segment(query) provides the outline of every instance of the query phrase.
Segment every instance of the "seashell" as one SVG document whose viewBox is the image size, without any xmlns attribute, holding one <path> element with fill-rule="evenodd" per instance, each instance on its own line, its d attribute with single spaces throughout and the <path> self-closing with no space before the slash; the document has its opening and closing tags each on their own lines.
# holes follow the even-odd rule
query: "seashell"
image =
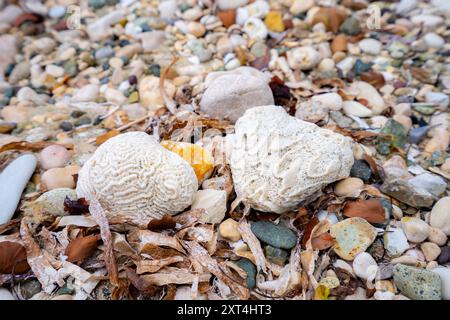
<svg viewBox="0 0 450 320">
<path fill-rule="evenodd" d="M 324 186 L 335 181 L 348 177 L 353 161 L 353 156 L 349 139 L 328 130 L 322 129 L 315 125 L 290 116 L 286 112 L 282 107 L 272 105 L 250 108 L 236 123 L 235 128 L 236 132 L 233 140 L 230 161 L 235 187 L 237 194 L 245 199 L 255 209 L 268 212 L 283 213 L 295 207 L 301 202 L 312 196 Z"/>
<path fill-rule="evenodd" d="M 113 137 L 102 144 L 80 170 L 76 189 L 78 197 L 84 197 L 88 199 L 95 197 L 104 207 L 110 217 L 119 216 L 126 216 L 137 222 L 147 222 L 152 218 L 160 218 L 165 214 L 174 214 L 183 210 L 192 204 L 198 186 L 198 182 L 193 169 L 187 162 L 176 154 L 165 149 L 152 137 L 142 132 L 130 132 Z"/>
</svg>

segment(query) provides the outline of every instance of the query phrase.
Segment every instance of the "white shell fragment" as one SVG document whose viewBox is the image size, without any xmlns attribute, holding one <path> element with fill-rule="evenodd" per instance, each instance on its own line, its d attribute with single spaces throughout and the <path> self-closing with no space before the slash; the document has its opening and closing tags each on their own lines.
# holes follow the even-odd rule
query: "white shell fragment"
<svg viewBox="0 0 450 320">
<path fill-rule="evenodd" d="M 233 140 L 230 161 L 235 187 L 238 196 L 242 197 L 254 208 L 261 211 L 281 213 L 286 212 L 312 196 L 324 186 L 348 176 L 354 160 L 349 139 L 326 129 L 322 129 L 315 125 L 289 116 L 282 107 L 271 105 L 251 108 L 236 122 L 235 129 L 236 133 Z"/>
<path fill-rule="evenodd" d="M 136 221 L 147 221 L 151 218 L 160 218 L 165 214 L 174 214 L 183 210 L 191 205 L 197 190 L 198 182 L 194 171 L 189 163 L 176 154 L 165 149 L 152 137 L 143 132 L 129 132 L 109 139 L 98 148 L 94 154 L 85 164 L 79 173 L 77 188 L 77 196 L 89 199 L 93 196 L 104 206 L 110 216 L 127 216 Z"/>
</svg>

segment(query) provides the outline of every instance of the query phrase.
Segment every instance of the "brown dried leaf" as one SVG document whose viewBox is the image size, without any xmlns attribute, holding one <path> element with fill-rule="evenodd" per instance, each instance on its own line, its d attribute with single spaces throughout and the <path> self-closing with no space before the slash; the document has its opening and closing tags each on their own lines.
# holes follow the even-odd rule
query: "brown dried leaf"
<svg viewBox="0 0 450 320">
<path fill-rule="evenodd" d="M 328 233 L 323 233 L 322 235 L 316 236 L 311 239 L 311 245 L 313 250 L 324 250 L 330 248 L 334 243 L 334 238 Z"/>
<path fill-rule="evenodd" d="M 308 223 L 304 231 L 302 240 L 301 242 L 302 246 L 304 246 L 305 247 L 307 242 L 309 241 L 313 228 L 319 223 L 319 221 L 317 217 L 313 217 Z"/>
<path fill-rule="evenodd" d="M 177 238 L 158 233 L 153 232 L 148 230 L 138 230 L 132 235 L 130 235 L 131 238 L 135 238 L 139 240 L 139 252 L 147 252 L 148 246 L 152 247 L 153 246 L 162 246 L 172 248 L 180 252 L 184 253 L 183 248 Z"/>
<path fill-rule="evenodd" d="M 380 176 L 380 173 L 378 169 L 378 166 L 373 158 L 367 154 L 365 154 L 364 153 L 363 158 L 369 165 L 372 172 L 377 180 Z"/>
<path fill-rule="evenodd" d="M 168 214 L 166 214 L 160 219 L 154 219 L 149 222 L 147 228 L 151 231 L 160 231 L 168 229 L 174 229 L 176 225 L 176 222 L 172 216 Z"/>
<path fill-rule="evenodd" d="M 127 278 L 131 283 L 142 295 L 147 296 L 153 296 L 157 291 L 157 287 L 154 286 L 146 282 L 143 278 L 138 276 L 135 271 L 130 268 L 126 268 L 125 270 Z"/>
<path fill-rule="evenodd" d="M 384 86 L 385 82 L 384 76 L 379 72 L 373 71 L 369 71 L 361 74 L 360 77 L 361 80 L 366 82 L 370 84 L 376 88 L 379 89 L 383 86 Z"/>
<path fill-rule="evenodd" d="M 17 243 L 8 241 L 0 242 L 0 274 L 22 274 L 28 271 L 30 268 L 27 261 L 27 257 L 25 248 L 21 244 Z"/>
<path fill-rule="evenodd" d="M 17 227 L 20 225 L 21 220 L 19 217 L 18 219 L 14 219 L 6 223 L 0 225 L 0 235 Z"/>
<path fill-rule="evenodd" d="M 100 235 L 91 235 L 82 237 L 75 239 L 69 243 L 70 244 L 66 247 L 65 254 L 68 258 L 67 259 L 69 262 L 76 263 L 82 262 L 88 258 L 92 256 L 97 248 L 97 242 L 101 239 Z"/>
<path fill-rule="evenodd" d="M 379 199 L 371 199 L 367 200 L 359 200 L 346 203 L 343 210 L 343 215 L 347 217 L 360 217 L 365 219 L 371 223 L 383 223 L 385 220 L 385 211 L 383 205 Z"/>
<path fill-rule="evenodd" d="M 192 209 L 194 210 L 187 211 L 177 215 L 174 218 L 175 222 L 180 224 L 183 226 L 180 228 L 184 228 L 189 227 L 193 225 L 199 221 L 199 220 L 205 212 L 205 210 L 203 209 Z"/>
<path fill-rule="evenodd" d="M 76 200 L 71 200 L 67 195 L 64 201 L 64 211 L 69 213 L 69 215 L 77 215 L 88 214 L 89 212 L 89 204 L 86 200 L 85 198 L 80 198 Z"/>
<path fill-rule="evenodd" d="M 164 267 L 174 263 L 180 262 L 184 260 L 185 259 L 181 256 L 172 256 L 174 257 L 169 257 L 164 259 L 156 260 L 143 260 L 135 262 L 137 269 L 136 268 L 136 273 L 140 275 L 140 274 L 147 273 L 152 273 L 156 272 Z"/>
<path fill-rule="evenodd" d="M 249 289 L 240 284 L 236 281 L 232 279 L 229 275 L 225 274 L 224 272 L 216 260 L 209 256 L 208 252 L 199 244 L 193 241 L 185 241 L 184 244 L 186 248 L 190 255 L 191 259 L 198 263 L 214 275 L 221 281 L 231 288 L 230 289 L 238 295 L 240 299 L 247 300 L 250 296 Z"/>
<path fill-rule="evenodd" d="M 96 136 L 95 142 L 97 146 L 101 145 L 109 139 L 120 134 L 120 131 L 116 129 L 113 129 L 109 131 L 97 137 Z"/>
</svg>

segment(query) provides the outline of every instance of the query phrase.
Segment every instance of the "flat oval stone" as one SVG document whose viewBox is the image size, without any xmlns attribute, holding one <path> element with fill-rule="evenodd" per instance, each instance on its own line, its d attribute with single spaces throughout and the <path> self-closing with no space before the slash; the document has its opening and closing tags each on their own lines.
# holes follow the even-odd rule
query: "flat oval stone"
<svg viewBox="0 0 450 320">
<path fill-rule="evenodd" d="M 373 242 L 377 235 L 377 230 L 364 219 L 359 217 L 351 217 L 353 218 L 346 219 L 332 226 L 330 230 L 331 236 L 335 238 L 336 242 L 333 248 L 336 253 L 343 259 L 351 261 L 360 253 L 365 251 Z"/>
<path fill-rule="evenodd" d="M 15 160 L 6 167 L 0 175 L 0 201 L 1 205 L 0 212 L 0 224 L 7 223 L 13 216 L 21 197 L 23 191 L 34 171 L 36 167 L 37 163 L 35 156 L 28 154 L 20 157 Z"/>
<path fill-rule="evenodd" d="M 272 246 L 277 248 L 290 249 L 296 245 L 297 241 L 297 237 L 294 232 L 289 229 L 279 225 L 266 221 L 259 221 L 252 223 L 251 228 L 252 231 L 258 239 Z"/>
<path fill-rule="evenodd" d="M 414 300 L 441 300 L 441 280 L 438 274 L 434 273 L 434 272 L 405 265 L 401 264 L 397 264 L 394 268 L 393 277 L 395 284 L 404 295 Z"/>
<path fill-rule="evenodd" d="M 256 285 L 256 267 L 250 260 L 243 258 L 236 262 L 236 265 L 241 268 L 247 273 L 246 282 L 248 288 L 254 288 Z"/>
</svg>

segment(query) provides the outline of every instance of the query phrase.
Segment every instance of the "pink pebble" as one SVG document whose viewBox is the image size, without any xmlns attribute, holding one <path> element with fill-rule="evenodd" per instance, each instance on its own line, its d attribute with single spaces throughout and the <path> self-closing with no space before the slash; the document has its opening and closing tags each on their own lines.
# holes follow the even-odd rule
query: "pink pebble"
<svg viewBox="0 0 450 320">
<path fill-rule="evenodd" d="M 47 169 L 63 167 L 69 162 L 71 155 L 69 151 L 64 147 L 60 145 L 55 144 L 47 147 L 42 150 L 39 155 L 40 164 L 43 169 Z"/>
</svg>

